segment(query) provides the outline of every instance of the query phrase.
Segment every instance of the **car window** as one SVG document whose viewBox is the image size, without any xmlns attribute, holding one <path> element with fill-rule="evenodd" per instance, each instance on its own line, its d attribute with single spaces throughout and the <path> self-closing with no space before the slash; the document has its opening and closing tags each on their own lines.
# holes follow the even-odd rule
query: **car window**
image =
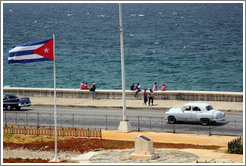
<svg viewBox="0 0 246 166">
<path fill-rule="evenodd" d="M 207 111 L 209 111 L 213 109 L 213 107 L 209 105 L 206 107 Z"/>
<path fill-rule="evenodd" d="M 193 107 L 193 111 L 201 111 L 200 108 L 197 107 Z"/>
<path fill-rule="evenodd" d="M 9 100 L 10 99 L 18 98 L 16 96 L 9 96 Z"/>
<path fill-rule="evenodd" d="M 182 109 L 185 111 L 191 111 L 191 107 L 190 106 L 186 106 Z"/>
</svg>

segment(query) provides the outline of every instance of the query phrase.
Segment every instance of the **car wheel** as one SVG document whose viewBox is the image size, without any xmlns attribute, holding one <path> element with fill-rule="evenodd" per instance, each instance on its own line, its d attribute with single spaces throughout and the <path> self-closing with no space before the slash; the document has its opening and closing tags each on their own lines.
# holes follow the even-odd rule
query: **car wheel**
<svg viewBox="0 0 246 166">
<path fill-rule="evenodd" d="M 6 108 L 8 108 L 6 109 L 10 111 L 12 108 L 9 104 Z"/>
<path fill-rule="evenodd" d="M 209 119 L 203 118 L 205 119 L 201 119 L 202 126 L 203 125 L 205 126 L 209 124 Z"/>
<path fill-rule="evenodd" d="M 172 124 L 176 123 L 176 121 L 175 117 L 171 116 L 169 117 L 168 118 L 168 123 Z"/>
<path fill-rule="evenodd" d="M 21 107 L 17 106 L 19 107 L 16 107 L 16 110 L 21 110 Z"/>
</svg>

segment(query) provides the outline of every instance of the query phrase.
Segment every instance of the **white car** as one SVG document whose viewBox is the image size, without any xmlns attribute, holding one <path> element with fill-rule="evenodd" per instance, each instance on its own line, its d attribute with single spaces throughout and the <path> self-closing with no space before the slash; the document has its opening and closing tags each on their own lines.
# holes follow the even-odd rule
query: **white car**
<svg viewBox="0 0 246 166">
<path fill-rule="evenodd" d="M 173 124 L 177 122 L 178 121 L 194 121 L 199 122 L 199 121 L 204 125 L 212 124 L 217 122 L 218 121 L 224 121 L 225 119 L 225 113 L 222 112 L 214 109 L 212 106 L 206 103 L 186 103 L 183 108 L 173 108 L 169 109 L 169 111 L 165 113 L 165 119 L 168 120 L 168 123 Z"/>
</svg>

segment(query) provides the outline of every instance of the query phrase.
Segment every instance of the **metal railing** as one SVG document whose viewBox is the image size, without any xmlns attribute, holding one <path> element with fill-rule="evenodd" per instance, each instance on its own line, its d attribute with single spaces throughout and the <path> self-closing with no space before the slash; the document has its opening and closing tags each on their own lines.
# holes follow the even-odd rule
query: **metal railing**
<svg viewBox="0 0 246 166">
<path fill-rule="evenodd" d="M 128 116 L 128 120 L 130 121 L 132 129 L 136 131 L 154 131 L 158 132 L 179 133 L 207 134 L 210 135 L 234 135 L 243 136 L 243 122 L 239 121 L 229 121 L 218 123 L 214 125 L 203 126 L 199 123 L 186 123 L 168 124 L 164 117 L 138 116 Z M 83 128 L 99 128 L 109 130 L 117 130 L 122 119 L 122 116 L 118 115 L 98 114 L 57 114 L 57 126 L 60 127 Z M 52 127 L 54 124 L 54 119 L 53 114 L 47 113 L 34 113 L 12 112 L 4 112 L 3 119 L 4 125 L 19 126 L 23 126 Z"/>
</svg>

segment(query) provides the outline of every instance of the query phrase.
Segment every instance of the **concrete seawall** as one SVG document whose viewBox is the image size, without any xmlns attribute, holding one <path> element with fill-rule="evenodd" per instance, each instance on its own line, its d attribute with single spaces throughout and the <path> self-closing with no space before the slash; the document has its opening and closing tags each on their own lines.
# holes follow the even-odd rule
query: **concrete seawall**
<svg viewBox="0 0 246 166">
<path fill-rule="evenodd" d="M 217 101 L 238 102 L 243 102 L 243 92 L 230 92 L 208 91 L 155 91 L 154 94 L 154 99 L 157 100 L 174 100 L 197 101 Z M 6 93 L 12 93 L 17 95 L 17 96 L 40 97 L 52 97 L 54 94 L 54 90 L 51 88 L 31 88 L 11 87 L 4 87 L 3 92 Z M 56 89 L 57 93 L 56 94 L 58 98 L 91 98 L 92 93 L 88 90 L 70 89 Z M 96 95 L 97 99 L 121 99 L 122 97 L 122 91 L 120 90 L 96 90 Z M 143 91 L 139 93 L 137 97 L 134 97 L 134 92 L 129 90 L 126 90 L 126 99 L 135 100 L 142 100 L 142 93 Z"/>
</svg>

